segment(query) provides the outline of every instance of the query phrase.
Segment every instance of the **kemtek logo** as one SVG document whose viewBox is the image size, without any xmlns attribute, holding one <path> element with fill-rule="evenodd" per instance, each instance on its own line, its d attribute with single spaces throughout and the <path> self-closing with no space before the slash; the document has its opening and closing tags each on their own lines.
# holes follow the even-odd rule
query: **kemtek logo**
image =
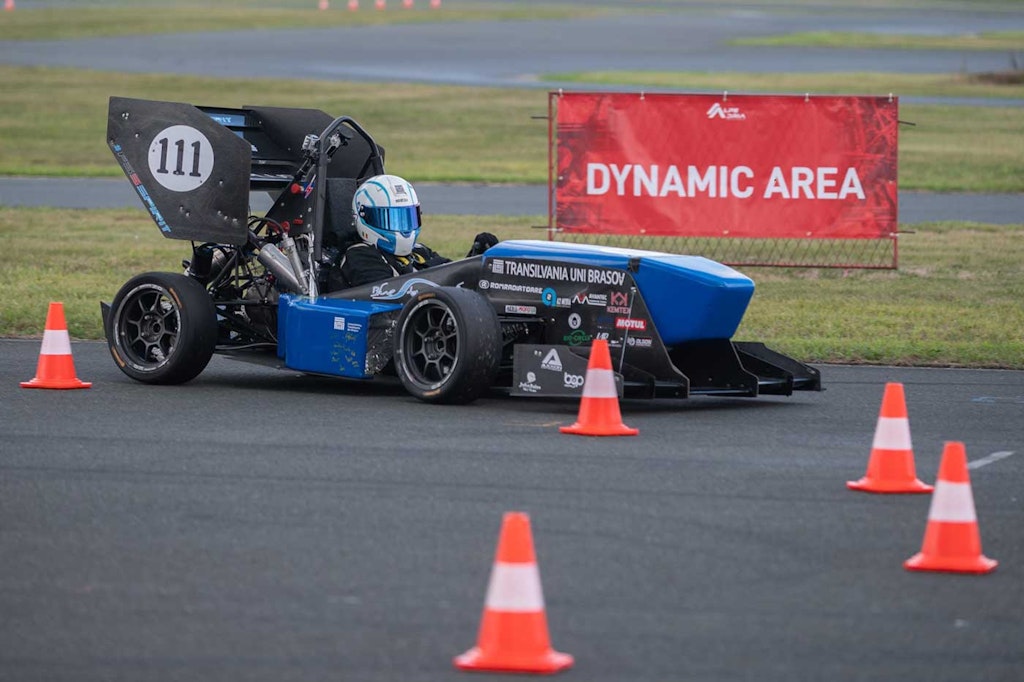
<svg viewBox="0 0 1024 682">
<path fill-rule="evenodd" d="M 719 103 L 715 102 L 707 111 L 707 118 L 711 119 L 716 118 L 727 120 L 742 120 L 746 119 L 746 115 L 740 111 L 739 107 L 724 107 Z"/>
</svg>

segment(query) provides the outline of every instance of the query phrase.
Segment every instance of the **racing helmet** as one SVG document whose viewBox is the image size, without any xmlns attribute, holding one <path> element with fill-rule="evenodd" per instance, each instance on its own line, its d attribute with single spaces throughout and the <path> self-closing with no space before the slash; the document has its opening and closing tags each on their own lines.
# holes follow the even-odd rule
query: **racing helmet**
<svg viewBox="0 0 1024 682">
<path fill-rule="evenodd" d="M 415 190 L 409 182 L 395 175 L 378 175 L 368 179 L 359 186 L 353 197 L 353 209 L 355 226 L 359 236 L 366 243 L 398 256 L 409 255 L 418 239 L 421 227 L 421 213 L 419 200 Z"/>
</svg>

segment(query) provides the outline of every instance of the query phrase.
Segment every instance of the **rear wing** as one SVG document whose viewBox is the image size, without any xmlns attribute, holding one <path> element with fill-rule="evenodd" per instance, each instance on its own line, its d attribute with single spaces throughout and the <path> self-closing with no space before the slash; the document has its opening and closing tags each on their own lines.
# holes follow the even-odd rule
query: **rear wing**
<svg viewBox="0 0 1024 682">
<path fill-rule="evenodd" d="M 182 103 L 111 97 L 109 101 L 107 135 L 108 146 L 165 238 L 243 245 L 247 241 L 250 191 L 262 191 L 278 194 L 272 213 L 306 215 L 314 213 L 310 186 L 322 167 L 310 168 L 305 144 L 308 135 L 319 136 L 337 120 L 320 110 L 256 106 L 246 106 L 240 109 L 196 106 Z M 383 151 L 353 122 L 349 124 L 362 134 L 356 136 L 349 127 L 335 125 L 342 144 L 326 166 L 326 178 L 343 178 L 355 181 L 382 169 Z M 309 174 L 307 185 L 299 191 L 294 186 L 304 172 Z"/>
</svg>

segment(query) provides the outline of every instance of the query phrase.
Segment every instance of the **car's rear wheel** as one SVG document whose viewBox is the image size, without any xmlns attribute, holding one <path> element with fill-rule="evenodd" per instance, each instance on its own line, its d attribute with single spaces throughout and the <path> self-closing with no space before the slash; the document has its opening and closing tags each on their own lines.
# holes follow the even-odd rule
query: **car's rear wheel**
<svg viewBox="0 0 1024 682">
<path fill-rule="evenodd" d="M 191 380 L 207 366 L 214 352 L 217 336 L 216 311 L 209 295 L 200 283 L 181 274 L 152 272 L 135 276 L 123 286 L 113 300 L 106 330 L 108 345 L 116 363 L 127 376 L 142 382 L 156 384 L 178 384 Z"/>
<path fill-rule="evenodd" d="M 489 302 L 477 292 L 460 288 L 440 287 L 421 294 L 406 304 L 398 320 L 395 344 L 395 366 L 402 384 L 412 395 L 426 402 L 457 404 L 469 403 L 478 398 L 493 382 L 501 355 L 501 329 L 497 316 Z"/>
</svg>

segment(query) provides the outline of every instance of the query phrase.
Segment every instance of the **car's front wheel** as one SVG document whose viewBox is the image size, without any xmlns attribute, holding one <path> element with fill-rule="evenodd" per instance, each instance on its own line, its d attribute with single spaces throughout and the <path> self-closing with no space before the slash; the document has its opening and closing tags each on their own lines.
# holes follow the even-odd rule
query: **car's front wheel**
<svg viewBox="0 0 1024 682">
<path fill-rule="evenodd" d="M 477 292 L 459 288 L 441 287 L 420 294 L 406 305 L 398 319 L 395 343 L 395 366 L 402 384 L 412 395 L 426 402 L 460 404 L 472 402 L 490 387 L 496 373 L 501 354 L 501 329 L 497 316 L 489 302 Z"/>
<path fill-rule="evenodd" d="M 126 375 L 141 382 L 156 384 L 177 384 L 187 382 L 199 374 L 208 364 L 214 351 L 217 337 L 216 311 L 209 295 L 201 284 L 186 276 L 173 273 L 150 272 L 134 277 L 122 287 L 112 302 L 106 328 L 108 345 L 114 360 Z"/>
</svg>

